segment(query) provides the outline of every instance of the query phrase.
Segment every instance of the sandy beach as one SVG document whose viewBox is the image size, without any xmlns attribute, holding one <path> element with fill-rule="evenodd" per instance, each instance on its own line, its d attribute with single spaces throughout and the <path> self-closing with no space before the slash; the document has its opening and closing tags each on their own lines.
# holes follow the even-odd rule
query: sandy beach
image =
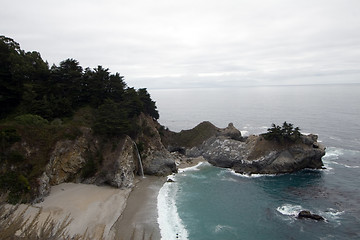
<svg viewBox="0 0 360 240">
<path fill-rule="evenodd" d="M 117 238 L 124 239 L 150 239 L 156 240 L 161 238 L 159 227 L 157 220 L 158 216 L 157 207 L 157 196 L 160 189 L 167 179 L 164 177 L 147 176 L 144 178 L 139 180 L 128 198 L 127 205 L 123 213 L 113 227 L 112 230 Z"/>
<path fill-rule="evenodd" d="M 147 176 L 144 178 L 136 178 L 136 183 L 133 189 L 118 189 L 107 186 L 99 186 L 87 184 L 64 183 L 52 187 L 50 195 L 46 197 L 43 202 L 34 205 L 28 208 L 25 217 L 33 217 L 42 209 L 39 219 L 39 224 L 45 221 L 49 213 L 55 221 L 60 221 L 69 215 L 72 221 L 68 228 L 68 233 L 71 237 L 76 234 L 82 235 L 86 230 L 88 236 L 92 239 L 98 239 L 102 237 L 107 240 L 118 239 L 161 239 L 160 229 L 158 224 L 157 197 L 160 189 L 166 181 L 166 177 Z M 178 166 L 180 169 L 193 166 L 205 160 L 202 158 L 189 159 L 182 160 Z M 19 210 L 25 209 L 26 205 L 22 205 Z"/>
<path fill-rule="evenodd" d="M 67 229 L 70 236 L 81 235 L 87 231 L 87 236 L 91 239 L 101 239 L 102 236 L 105 240 L 120 239 L 144 239 L 143 236 L 147 239 L 161 239 L 159 227 L 157 221 L 157 196 L 159 191 L 166 179 L 165 177 L 146 176 L 145 178 L 137 178 L 134 189 L 118 189 L 107 186 L 99 186 L 86 184 L 64 183 L 52 187 L 50 195 L 46 197 L 43 202 L 30 206 L 26 212 L 25 217 L 32 218 L 42 209 L 39 219 L 39 226 L 43 223 L 49 215 L 56 221 L 61 221 L 69 214 L 72 221 Z M 18 211 L 24 210 L 27 206 L 23 204 Z"/>
<path fill-rule="evenodd" d="M 126 205 L 126 201 L 132 189 L 118 189 L 106 186 L 99 186 L 84 184 L 64 183 L 52 187 L 50 195 L 45 198 L 43 202 L 32 206 L 27 211 L 25 217 L 34 217 L 39 211 L 41 207 L 43 209 L 39 218 L 39 224 L 45 221 L 46 217 L 50 214 L 55 221 L 61 221 L 68 215 L 73 219 L 71 223 L 68 227 L 68 233 L 71 237 L 76 234 L 82 235 L 87 230 L 88 236 L 92 239 L 98 239 L 103 236 L 106 239 L 113 239 L 111 228 L 124 210 Z M 20 209 L 20 210 L 26 207 L 24 204 Z"/>
</svg>

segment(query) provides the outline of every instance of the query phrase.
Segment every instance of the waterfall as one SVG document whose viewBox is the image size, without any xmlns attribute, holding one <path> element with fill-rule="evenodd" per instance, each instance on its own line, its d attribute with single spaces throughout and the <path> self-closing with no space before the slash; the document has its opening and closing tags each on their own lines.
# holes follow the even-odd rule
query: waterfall
<svg viewBox="0 0 360 240">
<path fill-rule="evenodd" d="M 134 140 L 133 142 L 134 146 L 135 146 L 138 159 L 140 168 L 141 175 L 144 179 L 144 175 L 142 162 L 140 154 L 136 143 L 135 142 Z"/>
</svg>

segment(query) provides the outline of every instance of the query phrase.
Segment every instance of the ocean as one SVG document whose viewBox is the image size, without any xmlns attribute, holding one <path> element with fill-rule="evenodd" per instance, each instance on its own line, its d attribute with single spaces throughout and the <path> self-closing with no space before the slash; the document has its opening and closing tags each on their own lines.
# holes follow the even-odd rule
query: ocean
<svg viewBox="0 0 360 240">
<path fill-rule="evenodd" d="M 214 89 L 190 89 L 154 90 L 148 91 L 156 102 L 160 115 L 160 123 L 174 131 L 192 128 L 202 121 L 209 121 L 219 127 L 225 127 L 231 122 L 245 135 L 264 133 L 273 123 L 280 125 L 285 121 L 300 127 L 303 134 L 313 133 L 319 135 L 319 141 L 327 147 L 323 160 L 326 170 L 305 170 L 292 174 L 270 175 L 256 175 L 248 176 L 235 173 L 229 169 L 216 168 L 205 162 L 173 175 L 174 183 L 165 183 L 160 190 L 157 200 L 159 223 L 162 239 L 218 240 L 237 239 L 247 240 L 262 239 L 360 239 L 360 84 L 343 85 L 273 86 Z M 303 220 L 297 219 L 296 215 L 301 210 L 309 210 L 324 217 L 326 221 Z"/>
</svg>

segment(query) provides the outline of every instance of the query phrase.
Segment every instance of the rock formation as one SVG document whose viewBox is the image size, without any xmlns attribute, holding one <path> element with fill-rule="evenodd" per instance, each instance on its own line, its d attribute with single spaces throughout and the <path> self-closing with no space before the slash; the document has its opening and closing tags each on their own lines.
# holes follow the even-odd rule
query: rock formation
<svg viewBox="0 0 360 240">
<path fill-rule="evenodd" d="M 312 219 L 317 221 L 321 221 L 326 220 L 321 216 L 316 214 L 310 213 L 312 212 L 305 210 L 301 210 L 303 211 L 300 211 L 297 217 L 300 219 L 305 219 L 303 218 Z"/>
<path fill-rule="evenodd" d="M 115 138 L 110 141 L 99 138 L 93 135 L 92 130 L 86 127 L 81 128 L 82 134 L 74 140 L 61 140 L 56 143 L 54 148 L 50 155 L 50 159 L 42 175 L 38 179 L 38 192 L 34 202 L 42 201 L 45 196 L 49 194 L 50 186 L 59 184 L 65 182 L 81 182 L 100 185 L 105 184 L 120 188 L 131 188 L 136 174 L 140 175 L 140 167 L 136 148 L 134 144 L 134 140 L 127 136 L 120 138 Z M 140 134 L 136 141 L 142 143 L 142 153 L 144 173 L 150 175 L 158 175 L 165 176 L 177 171 L 174 157 L 170 153 L 163 145 L 157 129 L 160 125 L 150 117 L 145 115 L 141 115 L 139 123 L 146 127 L 148 132 Z"/>
<path fill-rule="evenodd" d="M 306 168 L 322 168 L 321 158 L 325 153 L 325 148 L 317 142 L 317 135 L 301 136 L 300 141 L 281 143 L 265 140 L 263 136 L 256 136 L 242 137 L 240 131 L 230 123 L 225 129 L 218 128 L 209 122 L 204 122 L 192 129 L 175 133 L 164 129 L 158 122 L 148 115 L 140 114 L 137 124 L 141 127 L 134 140 L 126 135 L 109 139 L 104 139 L 94 135 L 91 128 L 81 127 L 80 132 L 75 138 L 58 140 L 49 151 L 49 160 L 44 168 L 44 172 L 37 178 L 37 192 L 34 196 L 36 202 L 41 201 L 49 192 L 50 186 L 66 182 L 80 182 L 99 185 L 106 184 L 119 188 L 132 188 L 135 175 L 140 175 L 140 163 L 137 153 L 141 155 L 143 170 L 146 175 L 152 175 L 165 176 L 177 171 L 176 161 L 179 161 L 179 156 L 185 159 L 202 157 L 215 166 L 231 168 L 240 173 L 250 174 L 259 173 L 264 174 L 285 173 L 297 171 Z M 16 145 L 27 157 L 36 155 L 39 149 L 23 142 Z M 177 150 L 178 154 L 170 153 Z"/>
<path fill-rule="evenodd" d="M 203 156 L 207 161 L 215 166 L 234 169 L 236 172 L 246 174 L 267 174 L 290 173 L 306 168 L 318 169 L 322 168 L 323 164 L 321 159 L 325 154 L 325 147 L 317 142 L 317 136 L 311 134 L 307 136 L 302 135 L 298 141 L 287 141 L 280 143 L 274 140 L 265 140 L 262 135 L 257 136 L 253 135 L 246 138 L 243 138 L 238 130 L 231 123 L 226 129 L 217 129 L 216 134 L 205 140 L 202 144 L 185 149 L 185 155 L 188 157 L 196 157 Z M 179 148 L 183 146 L 172 146 L 172 148 Z"/>
<path fill-rule="evenodd" d="M 159 123 L 151 118 L 151 117 L 141 113 L 140 118 L 140 122 L 139 124 L 145 131 L 138 137 L 137 141 L 143 144 L 144 149 L 142 153 L 143 161 L 143 169 L 145 174 L 152 175 L 165 176 L 177 171 L 174 157 L 170 153 L 163 145 L 159 131 L 157 130 L 161 128 Z"/>
</svg>

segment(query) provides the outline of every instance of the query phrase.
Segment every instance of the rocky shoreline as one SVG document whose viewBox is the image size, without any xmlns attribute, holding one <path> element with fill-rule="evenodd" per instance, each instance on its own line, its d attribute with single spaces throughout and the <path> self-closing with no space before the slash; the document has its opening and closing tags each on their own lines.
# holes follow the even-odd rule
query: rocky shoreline
<svg viewBox="0 0 360 240">
<path fill-rule="evenodd" d="M 39 184 L 38 195 L 34 203 L 43 201 L 50 193 L 51 186 L 59 185 L 69 182 L 102 185 L 108 185 L 126 192 L 126 198 L 131 190 L 136 186 L 136 175 L 140 175 L 140 164 L 142 164 L 143 170 L 146 175 L 165 176 L 175 173 L 180 169 L 190 167 L 202 162 L 206 161 L 215 166 L 225 168 L 232 168 L 236 173 L 249 174 L 270 174 L 289 173 L 301 170 L 305 168 L 319 169 L 323 167 L 322 158 L 325 154 L 325 147 L 317 142 L 317 135 L 301 135 L 298 141 L 280 143 L 276 141 L 267 140 L 261 135 L 242 136 L 239 130 L 230 123 L 227 128 L 221 129 L 208 122 L 204 122 L 192 129 L 175 133 L 163 128 L 157 121 L 143 114 L 140 118 L 140 124 L 146 127 L 148 133 L 140 135 L 134 140 L 128 136 L 101 144 L 99 139 L 93 135 L 91 129 L 82 128 L 82 134 L 75 139 L 57 142 L 52 152 L 43 174 L 38 180 Z M 89 160 L 101 151 L 101 163 L 90 176 L 84 175 L 84 171 L 89 165 Z M 36 154 L 36 149 L 32 149 L 30 144 L 19 143 L 27 147 L 28 154 Z M 155 229 L 159 228 L 153 220 L 149 226 Z M 131 218 L 134 225 L 138 219 Z M 121 223 L 122 228 L 126 228 L 127 224 Z M 153 193 L 147 196 L 154 198 Z M 137 196 L 144 196 L 141 194 L 133 194 Z M 129 216 L 134 212 L 129 210 Z M 148 224 L 143 227 L 149 229 Z M 144 208 L 145 213 L 149 208 Z"/>
<path fill-rule="evenodd" d="M 252 135 L 248 137 L 242 137 L 240 132 L 230 123 L 228 127 L 224 129 L 217 129 L 217 133 L 203 141 L 200 145 L 189 147 L 178 145 L 174 145 L 168 146 L 168 149 L 178 152 L 185 158 L 193 158 L 202 157 L 211 164 L 218 167 L 231 168 L 235 170 L 235 172 L 245 174 L 272 174 L 289 173 L 301 170 L 306 168 L 315 169 L 320 169 L 324 166 L 321 159 L 325 154 L 325 147 L 321 144 L 317 142 L 318 137 L 312 134 L 306 135 L 301 135 L 299 141 L 291 142 L 289 141 L 281 143 L 267 140 L 261 135 L 256 136 Z"/>
<path fill-rule="evenodd" d="M 133 188 L 135 175 L 140 175 L 140 164 L 142 164 L 143 171 L 146 175 L 165 176 L 177 172 L 178 167 L 183 168 L 199 161 L 207 161 L 214 166 L 234 169 L 236 173 L 249 174 L 268 174 L 289 173 L 301 170 L 305 168 L 318 169 L 324 167 L 321 159 L 325 154 L 325 147 L 317 141 L 317 135 L 301 135 L 299 141 L 293 142 L 281 142 L 266 140 L 262 135 L 243 137 L 240 132 L 231 123 L 224 129 L 218 128 L 209 122 L 203 122 L 192 129 L 176 133 L 165 129 L 157 121 L 146 115 L 141 115 L 139 124 L 146 127 L 147 132 L 140 135 L 134 140 L 127 136 L 107 142 L 101 144 L 99 139 L 87 128 L 82 128 L 82 135 L 75 139 L 57 142 L 52 152 L 48 163 L 43 174 L 38 180 L 39 184 L 38 195 L 34 202 L 39 202 L 48 194 L 51 186 L 67 182 L 84 183 L 100 185 L 108 185 L 118 188 Z M 101 165 L 97 167 L 91 165 L 91 159 L 99 155 L 100 151 Z M 95 170 L 88 176 L 83 173 L 91 167 Z M 36 150 L 28 148 L 29 154 L 36 154 Z M 139 144 L 140 153 L 135 143 Z M 141 162 L 138 158 L 141 154 Z"/>
</svg>

